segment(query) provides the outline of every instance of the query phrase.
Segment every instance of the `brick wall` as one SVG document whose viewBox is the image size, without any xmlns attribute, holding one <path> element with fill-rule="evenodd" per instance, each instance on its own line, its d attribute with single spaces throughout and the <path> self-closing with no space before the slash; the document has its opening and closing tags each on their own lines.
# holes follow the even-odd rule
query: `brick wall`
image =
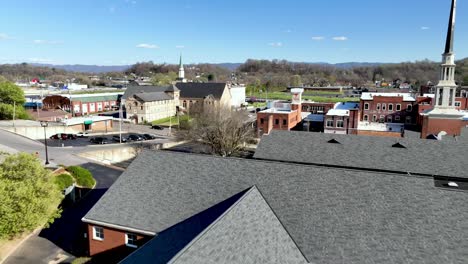
<svg viewBox="0 0 468 264">
<path fill-rule="evenodd" d="M 385 97 L 387 96 L 374 96 L 372 100 L 361 100 L 360 103 L 361 114 L 360 115 L 360 121 L 365 121 L 365 115 L 368 119 L 367 121 L 373 122 L 375 115 L 376 123 L 382 118 L 384 118 L 384 122 L 388 122 L 391 120 L 392 123 L 405 123 L 407 115 L 411 117 L 411 123 L 416 123 L 417 108 L 415 109 L 417 104 L 414 102 L 407 102 L 403 101 L 403 96 Z M 410 110 L 407 110 L 409 104 L 410 106 Z M 366 105 L 368 106 L 366 110 Z"/>
<path fill-rule="evenodd" d="M 91 130 L 94 132 L 108 132 L 112 131 L 113 124 L 112 120 L 107 120 L 107 122 L 105 121 L 93 122 L 92 127 L 91 125 Z M 107 128 L 106 126 L 107 124 Z"/>
<path fill-rule="evenodd" d="M 430 118 L 427 116 L 425 116 L 422 128 L 421 138 L 425 138 L 429 135 L 434 134 L 436 135 L 442 131 L 446 131 L 448 135 L 453 136 L 459 136 L 461 133 L 461 129 L 463 126 L 463 121 L 460 119 L 448 119 Z"/>
<path fill-rule="evenodd" d="M 401 138 L 402 136 L 403 135 L 399 132 L 381 131 L 373 131 L 357 130 L 356 133 L 357 135 L 372 136 L 390 137 Z"/>
<path fill-rule="evenodd" d="M 301 120 L 299 116 L 301 112 L 295 111 L 288 113 L 257 113 L 257 126 L 259 133 L 260 131 L 264 134 L 268 134 L 272 130 L 290 130 L 296 126 Z"/>
<path fill-rule="evenodd" d="M 99 254 L 108 253 L 125 256 L 136 250 L 136 248 L 126 246 L 125 241 L 125 235 L 127 232 L 111 228 L 103 227 L 104 231 L 104 240 L 97 240 L 93 238 L 93 228 L 95 225 L 88 224 L 87 227 L 89 247 L 89 256 L 95 256 Z M 137 235 L 137 242 L 139 248 L 141 246 L 145 243 L 152 238 L 151 236 Z"/>
</svg>

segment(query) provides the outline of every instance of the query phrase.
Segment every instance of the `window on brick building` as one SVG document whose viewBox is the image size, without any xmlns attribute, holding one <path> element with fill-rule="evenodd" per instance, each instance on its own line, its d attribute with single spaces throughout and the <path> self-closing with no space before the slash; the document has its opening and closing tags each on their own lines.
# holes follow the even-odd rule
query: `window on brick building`
<svg viewBox="0 0 468 264">
<path fill-rule="evenodd" d="M 380 115 L 379 121 L 380 123 L 384 123 L 385 121 L 385 116 L 384 115 Z"/>
<path fill-rule="evenodd" d="M 369 103 L 365 103 L 364 106 L 364 110 L 369 110 Z"/>
<path fill-rule="evenodd" d="M 275 119 L 275 124 L 278 125 L 279 125 L 279 119 Z"/>
<path fill-rule="evenodd" d="M 405 120 L 405 121 L 407 124 L 411 124 L 412 123 L 412 119 L 411 116 L 407 116 Z"/>
<path fill-rule="evenodd" d="M 137 246 L 137 236 L 136 234 L 126 233 L 125 236 L 125 242 L 126 246 L 134 248 L 138 247 Z"/>
<path fill-rule="evenodd" d="M 396 111 L 401 111 L 401 104 L 397 104 L 396 107 Z"/>
<path fill-rule="evenodd" d="M 287 125 L 287 120 L 285 119 L 283 119 L 283 125 Z"/>
<path fill-rule="evenodd" d="M 336 127 L 341 128 L 345 127 L 344 126 L 344 121 L 342 120 L 338 120 L 336 123 Z"/>
<path fill-rule="evenodd" d="M 387 122 L 390 123 L 392 123 L 393 119 L 392 116 L 388 116 L 387 118 Z"/>
<path fill-rule="evenodd" d="M 93 227 L 93 239 L 98 240 L 102 240 L 100 241 L 104 240 L 104 229 L 102 227 L 94 226 Z"/>
<path fill-rule="evenodd" d="M 409 104 L 407 106 L 407 111 L 410 112 L 412 111 L 412 106 L 413 105 Z"/>
<path fill-rule="evenodd" d="M 334 121 L 331 119 L 327 119 L 327 123 L 326 126 L 329 127 L 333 127 L 334 125 Z"/>
<path fill-rule="evenodd" d="M 461 102 L 457 101 L 455 103 L 455 107 L 460 107 L 461 106 Z"/>
<path fill-rule="evenodd" d="M 386 111 L 386 104 L 382 104 L 382 110 L 385 111 Z"/>
<path fill-rule="evenodd" d="M 395 121 L 400 121 L 400 116 L 395 116 Z"/>
<path fill-rule="evenodd" d="M 391 111 L 393 111 L 393 104 L 389 104 L 388 106 L 388 110 Z"/>
<path fill-rule="evenodd" d="M 368 115 L 364 115 L 364 121 L 368 121 L 369 119 Z"/>
<path fill-rule="evenodd" d="M 373 117 L 372 121 L 375 122 L 377 121 L 377 116 L 375 115 L 373 115 Z"/>
<path fill-rule="evenodd" d="M 264 124 L 264 119 L 262 117 L 260 120 L 261 125 L 262 124 Z"/>
<path fill-rule="evenodd" d="M 381 105 L 382 104 L 378 103 L 376 108 L 379 112 L 381 108 Z"/>
</svg>

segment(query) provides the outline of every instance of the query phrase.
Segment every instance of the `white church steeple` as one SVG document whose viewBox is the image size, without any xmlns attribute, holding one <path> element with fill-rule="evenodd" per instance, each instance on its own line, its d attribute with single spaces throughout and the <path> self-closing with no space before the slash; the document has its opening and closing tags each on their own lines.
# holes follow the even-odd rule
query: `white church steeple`
<svg viewBox="0 0 468 264">
<path fill-rule="evenodd" d="M 455 70 L 456 66 L 455 61 L 455 57 L 453 52 L 454 38 L 455 27 L 456 7 L 456 0 L 452 0 L 452 4 L 449 23 L 446 42 L 445 50 L 442 61 L 439 84 L 437 84 L 435 97 L 434 110 L 455 109 L 455 100 L 456 90 L 457 86 L 455 82 Z"/>
<path fill-rule="evenodd" d="M 185 75 L 184 67 L 182 61 L 182 55 L 180 55 L 179 67 L 179 71 L 177 81 L 180 82 L 186 82 Z"/>
</svg>

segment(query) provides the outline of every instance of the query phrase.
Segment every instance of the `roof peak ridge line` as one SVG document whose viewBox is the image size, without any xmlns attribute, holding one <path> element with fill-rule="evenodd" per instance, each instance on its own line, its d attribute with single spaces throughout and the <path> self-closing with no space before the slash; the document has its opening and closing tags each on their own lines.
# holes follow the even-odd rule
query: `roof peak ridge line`
<svg viewBox="0 0 468 264">
<path fill-rule="evenodd" d="M 294 244 L 306 261 L 308 263 L 310 263 L 309 259 L 307 257 L 303 252 L 296 242 L 293 237 L 287 229 L 286 227 L 276 213 L 274 209 L 273 209 L 268 201 L 260 190 L 256 185 L 252 186 L 256 189 L 269 208 L 282 227 L 290 238 Z"/>
<path fill-rule="evenodd" d="M 375 172 L 381 174 L 391 174 L 403 176 L 408 176 L 408 171 L 399 171 L 387 170 L 368 168 L 363 168 L 347 166 L 334 165 L 328 164 L 313 163 L 301 162 L 289 161 L 269 160 L 271 159 L 254 158 L 259 161 L 278 163 L 283 163 L 293 165 L 298 165 L 296 166 L 302 165 L 314 167 L 323 167 L 327 168 L 347 171 L 351 170 L 352 171 L 358 171 Z M 415 172 L 411 172 L 413 177 L 425 178 L 440 177 L 449 177 L 447 176 L 419 173 Z"/>
<path fill-rule="evenodd" d="M 174 256 L 167 262 L 169 263 L 173 263 L 179 258 L 192 246 L 196 243 L 215 226 L 228 214 L 242 201 L 253 191 L 256 190 L 260 193 L 260 192 L 256 186 L 257 185 L 253 185 L 245 190 L 238 193 L 246 192 L 243 195 L 228 208 L 218 217 L 209 225 L 204 229 L 194 238 L 186 245 Z M 225 200 L 232 198 L 233 197 L 229 197 Z M 207 210 L 211 208 L 208 208 L 204 210 Z"/>
<path fill-rule="evenodd" d="M 314 163 L 291 161 L 285 161 L 268 159 L 260 158 L 253 158 L 249 159 L 234 157 L 225 157 L 217 156 L 206 154 L 181 152 L 168 150 L 142 150 L 144 151 L 160 153 L 172 153 L 176 155 L 187 155 L 203 157 L 207 157 L 219 159 L 250 161 L 258 163 L 280 163 L 287 164 L 293 166 L 300 166 L 323 167 L 331 169 L 345 170 L 360 171 L 374 172 L 382 174 L 394 174 L 398 175 L 407 176 L 407 171 L 399 171 L 387 170 L 368 168 L 362 168 L 356 167 L 327 164 Z M 429 174 L 413 172 L 410 173 L 415 176 L 422 178 L 435 177 L 435 176 L 442 177 L 449 177 L 449 176 Z"/>
</svg>

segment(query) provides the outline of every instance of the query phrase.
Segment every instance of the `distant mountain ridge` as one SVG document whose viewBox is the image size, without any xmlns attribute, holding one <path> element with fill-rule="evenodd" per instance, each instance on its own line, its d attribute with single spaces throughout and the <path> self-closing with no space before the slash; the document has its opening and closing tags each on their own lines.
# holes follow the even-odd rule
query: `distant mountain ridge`
<svg viewBox="0 0 468 264">
<path fill-rule="evenodd" d="M 126 70 L 132 66 L 130 65 L 112 65 L 108 66 L 94 65 L 84 65 L 80 64 L 70 65 L 72 64 L 63 65 L 43 64 L 33 63 L 29 65 L 44 67 L 60 69 L 72 72 L 88 73 L 92 73 L 96 74 L 110 72 L 121 72 Z M 342 69 L 349 69 L 359 67 L 368 67 L 377 66 L 389 63 L 369 62 L 354 62 L 338 63 L 334 64 L 323 62 L 303 62 L 309 64 L 315 64 L 326 65 L 336 67 Z M 221 67 L 231 71 L 234 71 L 244 63 L 207 63 L 209 64 Z"/>
<path fill-rule="evenodd" d="M 99 74 L 97 73 L 116 72 L 121 72 L 126 70 L 132 66 L 130 65 L 101 66 L 99 65 L 83 65 L 79 64 L 73 65 L 61 65 L 43 64 L 39 64 L 33 63 L 29 65 L 44 67 L 60 69 L 72 72 L 88 73 L 92 73 Z"/>
</svg>

